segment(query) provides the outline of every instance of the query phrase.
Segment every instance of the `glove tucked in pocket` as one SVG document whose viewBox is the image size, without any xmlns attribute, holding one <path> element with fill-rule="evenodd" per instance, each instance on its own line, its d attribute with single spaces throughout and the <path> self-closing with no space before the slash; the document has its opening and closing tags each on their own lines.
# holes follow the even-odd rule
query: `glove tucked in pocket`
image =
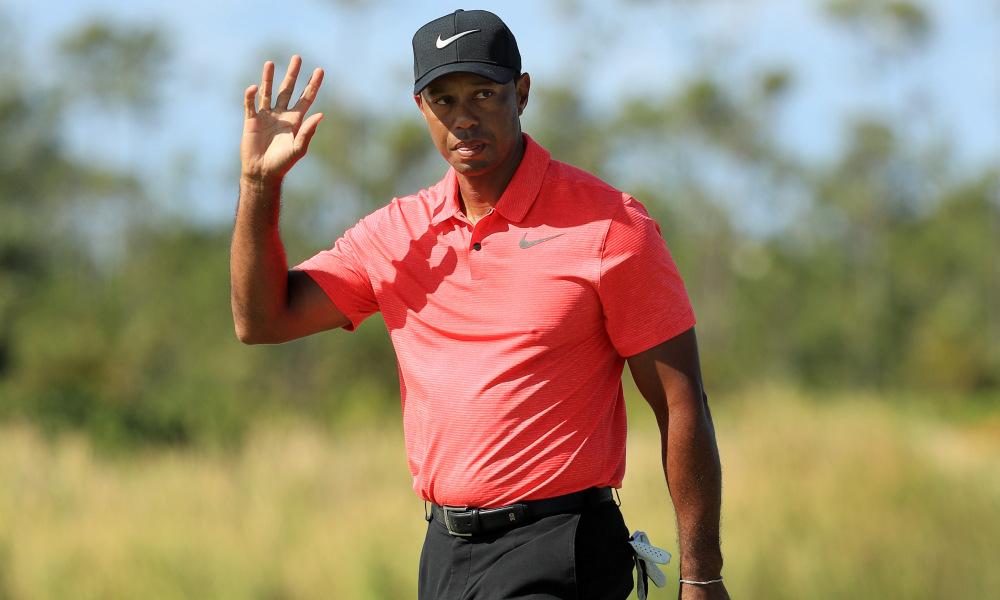
<svg viewBox="0 0 1000 600">
<path fill-rule="evenodd" d="M 648 584 L 647 578 L 652 580 L 657 587 L 663 587 L 666 583 L 666 576 L 657 564 L 667 564 L 672 555 L 667 551 L 652 545 L 646 532 L 636 530 L 629 539 L 629 543 L 633 550 L 636 567 L 636 589 L 639 600 L 647 600 Z"/>
</svg>

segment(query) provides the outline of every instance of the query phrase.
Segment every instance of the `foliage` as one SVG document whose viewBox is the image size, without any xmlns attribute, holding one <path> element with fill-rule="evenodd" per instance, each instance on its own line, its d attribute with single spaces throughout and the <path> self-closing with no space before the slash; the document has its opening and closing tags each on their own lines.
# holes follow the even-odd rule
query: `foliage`
<svg viewBox="0 0 1000 600">
<path fill-rule="evenodd" d="M 70 88 L 85 92 L 101 103 L 118 103 L 127 108 L 138 110 L 155 104 L 156 87 L 149 85 L 162 74 L 162 67 L 169 55 L 169 48 L 162 32 L 153 27 L 133 29 L 128 26 L 111 24 L 102 20 L 95 20 L 84 25 L 63 39 L 59 45 L 60 54 L 67 63 Z"/>
<path fill-rule="evenodd" d="M 917 44 L 925 41 L 930 32 L 931 24 L 929 15 L 921 3 L 902 0 L 827 0 L 826 7 L 827 12 L 839 22 L 862 30 L 885 44 Z"/>
<path fill-rule="evenodd" d="M 703 72 L 666 94 L 624 99 L 613 108 L 598 110 L 588 104 L 585 90 L 536 82 L 524 127 L 559 159 L 588 169 L 636 195 L 658 220 L 685 278 L 699 317 L 699 336 L 710 394 L 765 379 L 785 380 L 816 389 L 938 390 L 955 394 L 986 393 L 1000 389 L 1000 321 L 997 306 L 1000 207 L 997 170 L 959 170 L 946 151 L 951 139 L 914 144 L 905 122 L 862 115 L 844 125 L 846 143 L 835 161 L 807 162 L 774 138 L 782 103 L 800 79 L 778 66 L 748 81 Z M 333 332 L 277 347 L 242 347 L 233 334 L 228 295 L 228 224 L 200 223 L 166 215 L 154 194 L 129 167 L 117 169 L 68 152 L 60 132 L 75 100 L 69 89 L 86 82 L 94 98 L 117 110 L 145 106 L 169 49 L 161 33 L 93 22 L 68 35 L 58 48 L 68 77 L 49 88 L 25 79 L 15 56 L 3 67 L 6 84 L 0 95 L 0 303 L 0 418 L 29 418 L 50 432 L 83 429 L 104 449 L 129 448 L 137 443 L 238 445 L 252 422 L 294 412 L 327 426 L 376 421 L 399 413 L 396 363 L 383 324 L 375 316 L 355 333 Z M 327 115 L 309 153 L 286 188 L 282 233 L 293 263 L 330 244 L 345 227 L 393 196 L 412 192 L 436 180 L 444 170 L 418 119 L 371 114 L 327 100 L 319 109 Z M 895 1 L 871 13 L 866 2 L 831 2 L 836 17 L 878 28 L 885 18 L 901 20 L 914 35 L 932 31 L 927 13 Z M 112 81 L 91 76 L 114 66 Z"/>
</svg>

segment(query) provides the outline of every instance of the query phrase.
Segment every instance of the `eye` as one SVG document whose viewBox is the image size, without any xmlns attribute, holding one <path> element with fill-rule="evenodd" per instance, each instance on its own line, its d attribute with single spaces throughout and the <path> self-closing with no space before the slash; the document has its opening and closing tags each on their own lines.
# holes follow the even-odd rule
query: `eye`
<svg viewBox="0 0 1000 600">
<path fill-rule="evenodd" d="M 493 96 L 494 92 L 491 90 L 483 89 L 485 90 L 479 90 L 476 94 L 476 99 L 486 99 Z"/>
<path fill-rule="evenodd" d="M 435 104 L 443 106 L 451 103 L 451 96 L 440 96 L 431 100 Z"/>
</svg>

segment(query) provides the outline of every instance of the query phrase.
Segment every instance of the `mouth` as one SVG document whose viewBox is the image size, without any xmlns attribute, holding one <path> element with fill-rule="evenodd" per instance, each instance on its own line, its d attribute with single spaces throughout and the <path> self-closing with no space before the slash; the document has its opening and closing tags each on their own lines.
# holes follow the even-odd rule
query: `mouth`
<svg viewBox="0 0 1000 600">
<path fill-rule="evenodd" d="M 481 153 L 485 146 L 485 142 L 480 140 L 469 140 L 460 142 L 453 147 L 453 151 L 457 152 L 461 157 L 466 158 L 473 157 Z"/>
</svg>

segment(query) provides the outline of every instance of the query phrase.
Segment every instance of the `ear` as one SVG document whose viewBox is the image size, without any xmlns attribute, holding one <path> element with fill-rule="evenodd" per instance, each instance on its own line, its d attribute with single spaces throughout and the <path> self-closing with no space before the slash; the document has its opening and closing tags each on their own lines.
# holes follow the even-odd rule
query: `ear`
<svg viewBox="0 0 1000 600">
<path fill-rule="evenodd" d="M 424 102 L 422 94 L 417 94 L 413 96 L 416 105 L 420 111 L 421 115 L 426 121 L 427 117 L 424 111 Z"/>
<path fill-rule="evenodd" d="M 518 104 L 518 116 L 522 115 L 524 110 L 527 105 L 530 91 L 530 75 L 527 73 L 523 73 L 518 79 L 516 83 L 517 98 Z"/>
</svg>

